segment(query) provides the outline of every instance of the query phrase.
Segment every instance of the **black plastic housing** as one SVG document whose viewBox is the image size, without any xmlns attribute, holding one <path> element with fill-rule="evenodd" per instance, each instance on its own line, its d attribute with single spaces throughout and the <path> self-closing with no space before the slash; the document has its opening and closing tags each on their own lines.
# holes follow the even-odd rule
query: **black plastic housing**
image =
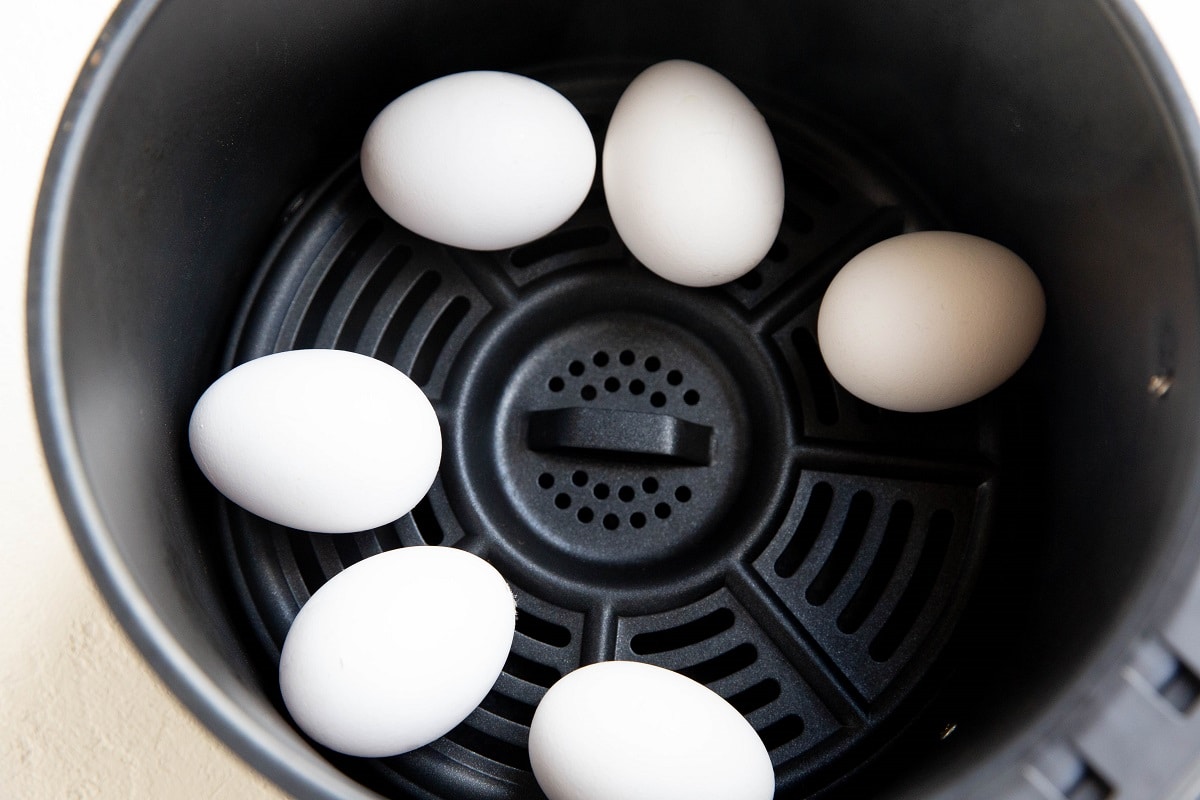
<svg viewBox="0 0 1200 800">
<path fill-rule="evenodd" d="M 1190 699 L 1200 687 L 1200 623 L 1186 609 L 1198 554 L 1198 300 L 1197 127 L 1171 69 L 1130 2 L 1086 1 L 653 3 L 191 2 L 123 3 L 80 80 L 51 157 L 35 227 L 29 298 L 31 368 L 46 450 L 72 528 L 100 586 L 145 656 L 198 715 L 251 763 L 296 796 L 537 797 L 521 758 L 521 725 L 552 675 L 598 658 L 635 657 L 693 672 L 739 703 L 772 748 L 782 796 L 1027 797 L 1047 784 L 1064 794 L 1173 787 L 1190 765 L 1187 746 L 1150 771 L 1136 757 L 1148 740 L 1200 744 Z M 578 103 L 601 144 L 607 111 L 638 69 L 665 58 L 691 58 L 725 73 L 764 110 L 785 160 L 789 207 L 777 246 L 746 280 L 705 292 L 671 287 L 641 272 L 610 229 L 599 185 L 573 220 L 542 243 L 484 258 L 430 246 L 386 220 L 363 193 L 353 156 L 373 114 L 408 87 L 459 69 L 507 69 L 539 77 Z M 380 548 L 421 543 L 468 546 L 493 558 L 514 584 L 526 623 L 496 694 L 456 736 L 404 759 L 363 763 L 314 750 L 281 713 L 271 671 L 290 614 L 332 572 Z M 293 346 L 355 347 L 397 363 L 430 392 L 448 435 L 445 469 L 426 502 L 394 527 L 338 539 L 277 530 L 220 502 L 190 460 L 186 419 L 203 388 L 237 361 Z M 999 240 L 1031 263 L 1047 289 L 1048 327 L 1031 362 L 1001 391 L 954 413 L 910 416 L 879 413 L 848 397 L 824 375 L 811 336 L 821 289 L 839 265 L 865 245 L 904 229 L 947 227 Z M 1130 674 L 1158 691 L 1129 700 Z"/>
</svg>

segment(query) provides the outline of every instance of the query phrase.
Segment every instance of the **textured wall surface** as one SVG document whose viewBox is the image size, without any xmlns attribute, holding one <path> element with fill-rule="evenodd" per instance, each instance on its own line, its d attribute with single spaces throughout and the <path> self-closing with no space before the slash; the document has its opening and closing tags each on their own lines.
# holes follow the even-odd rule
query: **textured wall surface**
<svg viewBox="0 0 1200 800">
<path fill-rule="evenodd" d="M 115 2 L 111 0 L 8 1 L 0 4 L 0 27 L 7 39 L 0 51 L 0 332 L 0 507 L 4 514 L 0 540 L 0 798 L 269 798 L 281 795 L 206 732 L 166 690 L 140 659 L 99 598 L 75 551 L 53 497 L 35 434 L 24 351 L 24 275 L 29 223 L 42 167 L 67 92 Z M 1192 0 L 1142 0 L 1195 97 L 1200 97 L 1200 4 Z"/>
</svg>

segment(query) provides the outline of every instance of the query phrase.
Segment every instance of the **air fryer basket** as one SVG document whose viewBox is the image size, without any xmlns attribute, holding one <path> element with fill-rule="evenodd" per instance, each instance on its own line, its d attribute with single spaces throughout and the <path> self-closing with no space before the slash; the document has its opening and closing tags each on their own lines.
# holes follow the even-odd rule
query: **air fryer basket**
<svg viewBox="0 0 1200 800">
<path fill-rule="evenodd" d="M 539 797 L 524 746 L 535 703 L 556 678 L 585 662 L 626 657 L 667 666 L 709 684 L 747 716 L 772 752 L 780 796 L 958 797 L 1166 797 L 1200 749 L 1192 708 L 1200 689 L 1200 622 L 1186 612 L 1196 557 L 1197 232 L 1194 122 L 1162 57 L 1130 5 L 1118 2 L 732 3 L 499 4 L 172 2 L 123 4 L 69 106 L 40 205 L 30 285 L 31 357 L 47 452 L 81 548 L 112 604 L 149 659 L 211 728 L 282 786 L 301 796 Z M 365 193 L 354 154 L 367 123 L 388 100 L 425 79 L 468 68 L 510 69 L 548 82 L 579 106 L 599 146 L 620 90 L 646 64 L 689 57 L 728 74 L 765 113 L 783 158 L 788 200 L 778 241 L 757 269 L 728 286 L 701 291 L 667 284 L 637 266 L 614 232 L 598 180 L 580 211 L 554 234 L 512 251 L 478 254 L 432 244 L 390 222 Z M 287 625 L 311 592 L 347 565 L 384 549 L 420 544 L 463 547 L 491 559 L 514 587 L 520 612 L 512 655 L 491 694 L 463 724 L 431 746 L 394 759 L 356 760 L 315 748 L 289 725 L 273 679 Z M 395 525 L 348 536 L 308 535 L 271 525 L 220 499 L 187 454 L 186 417 L 203 387 L 238 362 L 300 346 L 354 349 L 397 365 L 432 397 L 447 443 L 441 473 L 428 497 Z M 1029 260 L 1048 290 L 1048 328 L 1031 362 L 1003 389 L 960 409 L 921 416 L 883 412 L 846 395 L 823 368 L 814 335 L 822 290 L 847 258 L 886 236 L 921 228 L 956 228 L 999 240 Z"/>
</svg>

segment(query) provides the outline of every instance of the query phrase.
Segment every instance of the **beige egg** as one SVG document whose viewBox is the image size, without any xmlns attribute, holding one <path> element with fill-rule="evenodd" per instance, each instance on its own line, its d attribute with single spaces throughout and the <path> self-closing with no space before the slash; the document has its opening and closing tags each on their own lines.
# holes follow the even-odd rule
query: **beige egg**
<svg viewBox="0 0 1200 800">
<path fill-rule="evenodd" d="M 836 381 L 855 396 L 881 408 L 909 412 L 930 412 L 965 404 L 994 390 L 1011 377 L 1032 353 L 1043 327 L 1046 310 L 1043 286 L 1025 261 L 1004 246 L 976 236 L 948 231 L 926 231 L 900 235 L 871 246 L 850 260 L 835 277 L 822 300 L 818 322 L 818 341 L 826 365 Z"/>
</svg>

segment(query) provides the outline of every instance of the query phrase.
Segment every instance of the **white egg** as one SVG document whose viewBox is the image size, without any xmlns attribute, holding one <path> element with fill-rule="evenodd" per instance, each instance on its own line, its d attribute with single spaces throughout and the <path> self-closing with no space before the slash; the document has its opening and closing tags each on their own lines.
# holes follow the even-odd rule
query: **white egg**
<svg viewBox="0 0 1200 800">
<path fill-rule="evenodd" d="M 638 662 L 612 661 L 588 665 L 565 676 L 552 686 L 536 708 L 529 735 L 529 755 L 537 782 L 550 800 L 768 800 L 774 794 L 774 774 L 769 754 L 756 732 L 738 711 L 705 686 L 670 670 Z"/>
<path fill-rule="evenodd" d="M 500 675 L 514 636 L 515 602 L 508 585 L 495 568 L 474 554 L 448 547 L 412 546 L 377 554 L 346 568 L 318 589 L 298 613 L 286 637 L 280 660 L 279 681 L 285 706 L 298 726 L 314 740 L 336 751 L 362 757 L 383 757 L 407 752 L 436 740 L 461 722 L 478 706 Z"/>
<path fill-rule="evenodd" d="M 818 321 L 818 343 L 828 369 L 837 382 L 860 399 L 886 409 L 909 412 L 936 411 L 967 403 L 992 391 L 1012 376 L 1031 354 L 1039 338 L 1045 318 L 1045 295 L 1036 275 L 1020 257 L 1000 244 L 972 235 L 943 231 L 928 231 L 900 235 L 871 246 L 850 260 L 835 276 L 821 303 Z"/>
<path fill-rule="evenodd" d="M 620 97 L 607 130 L 602 159 L 603 186 L 613 223 L 623 242 L 641 263 L 667 280 L 689 286 L 710 286 L 734 280 L 754 268 L 768 252 L 778 234 L 784 206 L 784 182 L 778 150 L 763 116 L 736 86 L 714 70 L 691 61 L 673 60 L 654 65 L 637 76 Z"/>
<path fill-rule="evenodd" d="M 189 425 L 189 441 L 194 458 L 209 481 L 232 502 L 261 517 L 292 528 L 325 533 L 341 533 L 375 528 L 405 515 L 428 491 L 437 473 L 441 457 L 441 433 L 436 413 L 422 391 L 403 373 L 384 362 L 356 353 L 333 350 L 296 350 L 265 356 L 233 368 L 205 391 L 194 408 Z"/>
<path fill-rule="evenodd" d="M 369 127 L 361 149 L 361 169 L 366 186 L 378 205 L 397 222 L 418 234 L 441 243 L 476 250 L 495 250 L 518 246 L 547 234 L 567 220 L 583 203 L 595 174 L 596 148 L 589 127 L 573 104 L 554 89 L 530 78 L 502 72 L 476 71 L 447 75 L 411 89 L 384 108 Z"/>
</svg>

